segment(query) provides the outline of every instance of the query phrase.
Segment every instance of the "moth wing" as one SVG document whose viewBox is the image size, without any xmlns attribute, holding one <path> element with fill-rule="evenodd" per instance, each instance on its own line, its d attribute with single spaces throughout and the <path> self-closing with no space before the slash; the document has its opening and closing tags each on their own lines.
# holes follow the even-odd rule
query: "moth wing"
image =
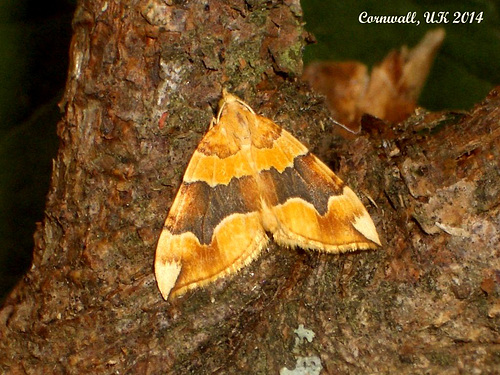
<svg viewBox="0 0 500 375">
<path fill-rule="evenodd" d="M 271 195 L 266 201 L 270 203 L 263 212 L 267 228 L 278 243 L 293 247 L 297 246 L 307 249 L 313 249 L 335 253 L 363 249 L 376 248 L 380 242 L 375 226 L 367 211 L 359 199 L 350 188 L 345 185 L 325 164 L 309 152 L 302 155 L 296 155 L 292 165 L 281 172 L 272 169 L 261 173 L 266 192 Z M 283 129 L 281 137 L 286 138 L 280 141 L 281 147 L 287 147 L 287 143 L 293 148 L 297 148 L 296 143 L 301 143 Z"/>
<path fill-rule="evenodd" d="M 156 249 L 155 272 L 158 286 L 164 298 L 181 294 L 190 289 L 201 286 L 240 269 L 257 257 L 269 241 L 261 222 L 258 190 L 254 177 L 250 175 L 245 175 L 245 162 L 240 160 L 234 161 L 234 155 L 226 152 L 225 159 L 203 148 L 203 144 L 207 142 L 216 145 L 219 135 L 216 125 L 205 136 L 189 163 L 182 183 L 168 215 Z M 239 178 L 226 178 L 236 173 L 235 168 L 243 175 Z"/>
</svg>

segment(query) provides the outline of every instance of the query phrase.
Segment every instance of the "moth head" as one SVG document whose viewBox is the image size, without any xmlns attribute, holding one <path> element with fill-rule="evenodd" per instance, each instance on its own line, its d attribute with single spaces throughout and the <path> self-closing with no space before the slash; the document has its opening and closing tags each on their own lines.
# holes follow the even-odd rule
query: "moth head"
<svg viewBox="0 0 500 375">
<path fill-rule="evenodd" d="M 230 93 L 225 89 L 224 88 L 222 94 L 222 98 L 219 102 L 219 108 L 216 121 L 217 123 L 219 122 L 222 115 L 223 110 L 227 107 L 234 104 L 242 106 L 247 110 L 253 114 L 255 114 L 255 113 L 251 107 L 246 103 L 242 100 L 236 96 Z"/>
</svg>

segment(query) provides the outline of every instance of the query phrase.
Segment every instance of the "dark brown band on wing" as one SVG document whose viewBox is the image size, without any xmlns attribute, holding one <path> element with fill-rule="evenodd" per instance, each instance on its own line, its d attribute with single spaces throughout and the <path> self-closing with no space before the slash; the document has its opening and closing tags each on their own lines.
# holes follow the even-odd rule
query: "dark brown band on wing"
<svg viewBox="0 0 500 375">
<path fill-rule="evenodd" d="M 184 194 L 184 203 L 182 209 L 182 214 L 175 217 L 168 216 L 165 225 L 173 235 L 180 234 L 186 232 L 192 232 L 198 239 L 201 244 L 210 244 L 213 239 L 213 234 L 216 227 L 223 219 L 232 214 L 238 213 L 243 214 L 260 210 L 260 197 L 255 180 L 252 176 L 246 176 L 238 179 L 233 178 L 228 185 L 218 185 L 214 187 L 210 187 L 207 183 L 200 181 L 189 183 L 183 183 L 178 194 Z"/>
<path fill-rule="evenodd" d="M 197 237 L 201 244 L 210 244 L 213 239 L 214 230 L 221 221 L 229 215 L 237 213 L 243 214 L 261 210 L 261 196 L 272 206 L 285 203 L 289 198 L 299 198 L 313 205 L 320 215 L 325 215 L 328 209 L 328 201 L 330 197 L 342 194 L 343 184 L 340 180 L 336 181 L 319 168 L 314 156 L 311 153 L 294 158 L 294 167 L 288 167 L 281 173 L 274 168 L 259 172 L 259 185 L 253 176 L 248 176 L 231 179 L 228 185 L 218 185 L 211 188 L 206 182 L 200 181 L 189 183 L 182 183 L 179 194 L 184 195 L 182 214 L 176 217 L 168 216 L 166 226 L 173 235 L 191 232 Z"/>
<path fill-rule="evenodd" d="M 274 206 L 285 203 L 289 198 L 299 198 L 313 205 L 320 215 L 325 215 L 328 210 L 328 201 L 331 196 L 335 196 L 342 195 L 344 184 L 339 180 L 334 180 L 321 169 L 319 167 L 314 156 L 309 153 L 305 155 L 296 157 L 294 161 L 294 168 L 288 167 L 281 174 L 274 168 L 265 171 L 261 171 L 260 178 L 263 184 L 268 203 Z"/>
</svg>

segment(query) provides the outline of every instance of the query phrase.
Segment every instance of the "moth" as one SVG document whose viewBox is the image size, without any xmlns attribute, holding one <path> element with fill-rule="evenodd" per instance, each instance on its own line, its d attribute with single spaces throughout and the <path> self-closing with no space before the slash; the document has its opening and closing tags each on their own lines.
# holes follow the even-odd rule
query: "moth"
<svg viewBox="0 0 500 375">
<path fill-rule="evenodd" d="M 249 105 L 234 95 L 224 92 L 220 102 L 217 117 L 213 119 L 208 130 L 195 151 L 184 174 L 183 180 L 168 214 L 157 245 L 155 260 L 155 275 L 160 292 L 165 300 L 234 273 L 255 259 L 272 237 L 279 245 L 337 253 L 380 247 L 380 241 L 371 217 L 355 193 L 338 178 L 329 168 L 288 132 L 269 119 L 255 113 Z"/>
</svg>

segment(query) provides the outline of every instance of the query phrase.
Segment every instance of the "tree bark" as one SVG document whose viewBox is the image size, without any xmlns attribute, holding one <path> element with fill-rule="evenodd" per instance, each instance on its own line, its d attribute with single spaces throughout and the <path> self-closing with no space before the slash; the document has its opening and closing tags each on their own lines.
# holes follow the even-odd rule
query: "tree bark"
<svg viewBox="0 0 500 375">
<path fill-rule="evenodd" d="M 62 143 L 54 166 L 45 219 L 36 232 L 33 267 L 5 302 L 0 314 L 0 370 L 9 374 L 70 373 L 211 374 L 276 374 L 303 368 L 313 373 L 493 373 L 498 368 L 500 347 L 499 251 L 500 247 L 500 150 L 500 96 L 496 90 L 469 114 L 420 112 L 402 124 L 388 124 L 367 116 L 362 123 L 366 132 L 351 140 L 340 140 L 324 106 L 298 79 L 302 69 L 301 52 L 307 36 L 302 27 L 298 1 L 225 1 L 197 2 L 157 1 L 124 3 L 94 0 L 80 3 L 75 15 L 69 74 L 63 101 L 64 116 L 57 129 Z M 271 246 L 259 259 L 234 276 L 166 303 L 160 296 L 152 273 L 157 238 L 188 161 L 211 120 L 223 86 L 246 100 L 257 112 L 270 117 L 301 139 L 362 197 L 378 227 L 384 246 L 380 250 L 333 256 Z"/>
</svg>

